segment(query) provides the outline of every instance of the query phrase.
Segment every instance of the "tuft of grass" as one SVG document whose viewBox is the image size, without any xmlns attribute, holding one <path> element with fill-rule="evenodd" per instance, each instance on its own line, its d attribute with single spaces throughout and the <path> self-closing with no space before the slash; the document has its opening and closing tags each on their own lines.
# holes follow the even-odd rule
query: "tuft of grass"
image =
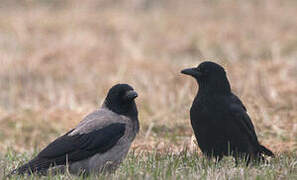
<svg viewBox="0 0 297 180">
<path fill-rule="evenodd" d="M 127 157 L 114 174 L 92 174 L 87 177 L 70 175 L 66 173 L 62 174 L 50 175 L 46 177 L 42 177 L 35 175 L 29 176 L 13 176 L 8 179 L 26 179 L 28 178 L 33 179 L 37 178 L 44 179 L 124 179 L 202 179 L 268 179 L 297 179 L 297 157 L 296 153 L 283 153 L 278 155 L 275 159 L 270 159 L 268 163 L 256 164 L 246 166 L 246 162 L 243 161 L 236 165 L 232 157 L 226 157 L 221 161 L 217 163 L 213 160 L 209 160 L 206 158 L 195 153 L 192 153 L 188 151 L 183 151 L 179 153 L 166 152 L 168 153 L 148 152 L 137 153 L 133 151 L 129 153 Z M 21 164 L 32 156 L 28 154 L 16 155 L 14 151 L 10 151 L 1 159 L 1 167 L 3 167 L 1 174 L 3 178 L 4 173 L 11 171 L 17 164 Z M 4 164 L 8 165 L 5 168 Z"/>
</svg>

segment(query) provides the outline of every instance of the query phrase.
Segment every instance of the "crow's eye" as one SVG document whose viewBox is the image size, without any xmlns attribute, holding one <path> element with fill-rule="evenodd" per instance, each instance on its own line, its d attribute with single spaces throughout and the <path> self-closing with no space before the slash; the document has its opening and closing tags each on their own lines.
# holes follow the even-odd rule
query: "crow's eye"
<svg viewBox="0 0 297 180">
<path fill-rule="evenodd" d="M 208 73 L 208 68 L 207 68 L 203 66 L 201 67 L 199 67 L 199 71 L 204 74 L 204 73 Z"/>
<path fill-rule="evenodd" d="M 207 74 L 209 71 L 206 69 L 204 69 L 203 72 L 205 74 Z"/>
</svg>

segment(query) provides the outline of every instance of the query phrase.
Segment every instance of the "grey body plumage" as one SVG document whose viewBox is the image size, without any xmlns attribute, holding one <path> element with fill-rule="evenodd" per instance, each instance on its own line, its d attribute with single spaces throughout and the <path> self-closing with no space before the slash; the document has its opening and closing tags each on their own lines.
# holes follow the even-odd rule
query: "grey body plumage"
<svg viewBox="0 0 297 180">
<path fill-rule="evenodd" d="M 87 173 L 96 173 L 104 171 L 111 171 L 116 169 L 126 156 L 132 143 L 136 136 L 139 130 L 138 112 L 134 99 L 138 96 L 131 86 L 124 84 L 117 84 L 110 89 L 104 102 L 101 108 L 89 114 L 73 129 L 55 140 L 42 150 L 37 156 L 27 163 L 16 169 L 11 172 L 10 175 L 17 174 L 27 174 L 36 173 L 47 174 L 49 168 L 54 171 L 59 170 L 65 171 L 65 167 L 69 167 L 69 171 L 74 174 Z"/>
<path fill-rule="evenodd" d="M 104 107 L 90 114 L 81 121 L 77 127 L 68 135 L 70 136 L 83 133 L 87 133 L 95 129 L 99 129 L 105 126 L 115 123 L 121 123 L 125 124 L 125 131 L 124 135 L 118 141 L 108 152 L 104 153 L 95 154 L 95 155 L 89 158 L 73 163 L 69 165 L 69 170 L 71 173 L 78 174 L 83 170 L 87 172 L 99 172 L 103 170 L 111 171 L 115 169 L 123 160 L 126 156 L 128 152 L 132 142 L 135 138 L 139 130 L 138 119 L 133 120 L 125 116 L 117 114 L 109 110 L 105 107 Z"/>
</svg>

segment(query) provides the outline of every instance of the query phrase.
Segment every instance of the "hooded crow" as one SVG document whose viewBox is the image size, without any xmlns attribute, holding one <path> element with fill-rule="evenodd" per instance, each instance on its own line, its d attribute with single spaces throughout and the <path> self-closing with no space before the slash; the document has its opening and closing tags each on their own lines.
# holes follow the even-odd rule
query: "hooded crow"
<svg viewBox="0 0 297 180">
<path fill-rule="evenodd" d="M 233 155 L 237 162 L 237 158 L 241 157 L 246 159 L 248 164 L 252 158 L 252 160 L 263 160 L 263 154 L 270 156 L 275 156 L 272 152 L 260 144 L 258 141 L 253 124 L 247 112 L 246 108 L 238 97 L 232 93 L 230 85 L 223 67 L 213 62 L 206 61 L 202 63 L 197 67 L 182 70 L 181 73 L 194 77 L 199 85 L 199 90 L 190 109 L 190 114 L 191 124 L 193 129 L 199 146 L 203 153 L 208 157 L 215 157 L 219 160 L 225 155 Z"/>
<path fill-rule="evenodd" d="M 69 167 L 69 172 L 74 174 L 89 173 L 94 173 L 112 171 L 116 169 L 126 156 L 131 145 L 131 144 L 139 130 L 138 112 L 134 99 L 138 96 L 131 86 L 124 84 L 117 84 L 110 89 L 106 98 L 101 108 L 88 115 L 73 129 L 55 140 L 42 150 L 37 156 L 27 163 L 11 172 L 11 174 L 27 174 L 36 173 L 45 174 L 50 167 L 54 168 L 65 169 L 65 167 Z"/>
</svg>

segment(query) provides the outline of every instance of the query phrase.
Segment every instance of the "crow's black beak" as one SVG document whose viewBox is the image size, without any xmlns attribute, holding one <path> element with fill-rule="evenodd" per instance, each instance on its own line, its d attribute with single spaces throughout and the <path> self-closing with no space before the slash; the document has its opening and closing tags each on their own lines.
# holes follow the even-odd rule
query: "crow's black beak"
<svg viewBox="0 0 297 180">
<path fill-rule="evenodd" d="M 183 70 L 182 69 L 181 73 L 184 74 L 196 77 L 199 77 L 201 74 L 202 73 L 196 70 L 198 69 L 194 68 L 188 68 Z"/>
<path fill-rule="evenodd" d="M 137 96 L 138 98 L 138 95 L 136 91 L 132 90 L 128 91 L 127 91 L 125 95 L 125 99 L 128 100 L 132 100 L 136 98 Z"/>
</svg>

